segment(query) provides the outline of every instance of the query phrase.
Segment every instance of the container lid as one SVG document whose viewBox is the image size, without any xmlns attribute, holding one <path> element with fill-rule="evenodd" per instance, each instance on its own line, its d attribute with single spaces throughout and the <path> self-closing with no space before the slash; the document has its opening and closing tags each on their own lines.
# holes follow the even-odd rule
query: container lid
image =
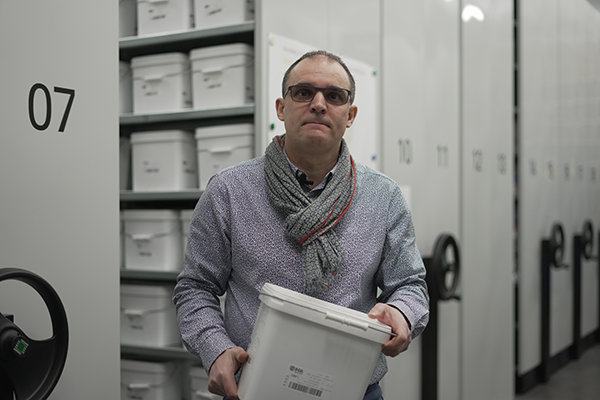
<svg viewBox="0 0 600 400">
<path fill-rule="evenodd" d="M 152 66 L 174 64 L 189 64 L 189 58 L 187 54 L 183 53 L 164 53 L 162 54 L 149 55 L 145 56 L 133 57 L 131 60 L 131 68 L 135 68 Z"/>
<path fill-rule="evenodd" d="M 174 362 L 149 362 L 143 361 L 121 359 L 121 370 L 136 372 L 160 374 L 170 373 L 176 366 Z"/>
<path fill-rule="evenodd" d="M 243 134 L 254 134 L 254 125 L 250 123 L 244 123 L 240 124 L 235 124 L 223 125 L 204 127 L 197 128 L 195 131 L 195 139 L 204 139 L 216 137 L 220 137 L 233 136 Z"/>
<path fill-rule="evenodd" d="M 120 295 L 139 296 L 166 296 L 171 297 L 173 293 L 174 288 L 174 284 L 141 285 L 138 284 L 120 284 Z"/>
<path fill-rule="evenodd" d="M 122 212 L 121 219 L 128 221 L 171 221 L 180 219 L 180 215 L 179 211 L 175 210 L 123 210 Z"/>
<path fill-rule="evenodd" d="M 185 131 L 181 130 L 165 130 L 161 131 L 137 132 L 131 134 L 131 144 L 142 143 L 166 142 L 179 141 L 194 142 L 194 136 L 192 132 Z"/>
<path fill-rule="evenodd" d="M 326 319 L 332 320 L 351 327 L 355 327 L 365 332 L 370 330 L 389 335 L 393 335 L 391 327 L 380 322 L 378 320 L 369 318 L 367 314 L 362 312 L 338 305 L 287 289 L 278 286 L 270 283 L 265 283 L 260 293 L 261 302 L 267 297 L 275 299 L 292 304 L 317 313 L 323 314 Z M 284 307 L 280 310 L 285 312 Z M 277 301 L 272 303 L 276 305 Z"/>
<path fill-rule="evenodd" d="M 253 56 L 253 47 L 247 44 L 243 43 L 235 43 L 223 45 L 206 47 L 202 48 L 194 49 L 190 51 L 190 60 L 194 60 L 217 57 L 223 56 L 236 55 L 244 55 Z"/>
</svg>

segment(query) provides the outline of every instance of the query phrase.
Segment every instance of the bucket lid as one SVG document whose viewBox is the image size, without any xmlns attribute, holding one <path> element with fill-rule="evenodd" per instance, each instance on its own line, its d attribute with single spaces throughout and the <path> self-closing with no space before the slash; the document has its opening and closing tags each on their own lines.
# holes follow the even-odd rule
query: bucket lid
<svg viewBox="0 0 600 400">
<path fill-rule="evenodd" d="M 243 43 L 235 43 L 223 45 L 206 47 L 202 48 L 194 49 L 190 51 L 190 60 L 194 60 L 217 57 L 223 56 L 236 55 L 244 55 L 253 56 L 253 47 L 247 44 Z"/>
<path fill-rule="evenodd" d="M 265 283 L 259 294 L 262 302 L 265 296 L 269 297 L 301 307 L 318 313 L 325 314 L 325 319 L 331 319 L 345 325 L 361 328 L 363 331 L 372 330 L 389 335 L 393 335 L 391 327 L 380 322 L 378 320 L 369 318 L 367 314 L 362 312 L 338 305 L 287 289 L 278 286 L 270 283 Z"/>
<path fill-rule="evenodd" d="M 162 54 L 149 55 L 145 56 L 133 57 L 131 60 L 131 68 L 135 68 L 153 66 L 171 64 L 189 64 L 189 58 L 187 54 L 183 53 L 164 53 Z"/>
<path fill-rule="evenodd" d="M 166 142 L 175 141 L 179 141 L 194 142 L 194 136 L 192 132 L 185 131 L 181 130 L 165 130 L 161 131 L 137 132 L 131 134 L 131 144 L 143 143 Z"/>
<path fill-rule="evenodd" d="M 126 221 L 167 221 L 178 220 L 180 219 L 180 215 L 179 211 L 173 210 L 123 210 L 121 216 L 121 218 Z"/>
<path fill-rule="evenodd" d="M 220 137 L 233 136 L 243 134 L 254 134 L 254 125 L 250 123 L 244 123 L 240 124 L 234 124 L 214 126 L 196 128 L 195 133 L 195 139 L 205 139 L 215 137 Z"/>
</svg>

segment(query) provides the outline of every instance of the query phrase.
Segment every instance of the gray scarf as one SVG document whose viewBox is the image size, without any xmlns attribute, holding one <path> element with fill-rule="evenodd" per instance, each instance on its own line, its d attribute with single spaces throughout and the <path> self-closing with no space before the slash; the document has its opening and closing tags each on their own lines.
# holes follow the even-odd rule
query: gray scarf
<svg viewBox="0 0 600 400">
<path fill-rule="evenodd" d="M 283 150 L 285 135 L 275 137 L 265 151 L 265 170 L 269 196 L 276 207 L 286 214 L 284 225 L 287 234 L 299 243 L 302 247 L 305 283 L 305 293 L 316 296 L 323 292 L 333 282 L 336 272 L 344 257 L 343 251 L 336 234 L 331 228 L 340 220 L 350 206 L 356 186 L 356 177 L 355 166 L 346 143 L 343 139 L 335 173 L 317 199 L 311 201 L 292 172 Z"/>
</svg>

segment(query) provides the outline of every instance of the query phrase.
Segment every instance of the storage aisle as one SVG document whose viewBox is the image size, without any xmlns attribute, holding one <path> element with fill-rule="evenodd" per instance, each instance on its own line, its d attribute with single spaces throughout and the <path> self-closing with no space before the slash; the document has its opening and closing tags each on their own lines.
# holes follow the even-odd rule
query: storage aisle
<svg viewBox="0 0 600 400">
<path fill-rule="evenodd" d="M 585 352 L 579 360 L 571 362 L 554 374 L 548 383 L 539 385 L 527 393 L 517 396 L 515 400 L 562 400 L 566 399 L 575 400 L 587 400 L 600 398 L 600 380 L 597 379 L 600 375 L 600 345 L 597 344 Z"/>
</svg>

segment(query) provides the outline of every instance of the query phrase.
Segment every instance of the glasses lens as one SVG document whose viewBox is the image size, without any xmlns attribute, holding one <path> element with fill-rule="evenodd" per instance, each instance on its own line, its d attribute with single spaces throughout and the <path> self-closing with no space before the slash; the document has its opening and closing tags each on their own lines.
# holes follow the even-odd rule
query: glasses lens
<svg viewBox="0 0 600 400">
<path fill-rule="evenodd" d="M 333 105 L 342 105 L 346 103 L 348 99 L 348 94 L 345 90 L 338 88 L 328 88 L 323 91 L 325 98 L 327 102 Z"/>
<path fill-rule="evenodd" d="M 290 93 L 293 100 L 299 102 L 308 102 L 312 100 L 318 90 L 322 91 L 325 99 L 329 104 L 336 105 L 341 105 L 346 104 L 349 98 L 349 92 L 344 89 L 332 87 L 330 88 L 319 88 L 306 85 L 290 86 Z"/>
</svg>

